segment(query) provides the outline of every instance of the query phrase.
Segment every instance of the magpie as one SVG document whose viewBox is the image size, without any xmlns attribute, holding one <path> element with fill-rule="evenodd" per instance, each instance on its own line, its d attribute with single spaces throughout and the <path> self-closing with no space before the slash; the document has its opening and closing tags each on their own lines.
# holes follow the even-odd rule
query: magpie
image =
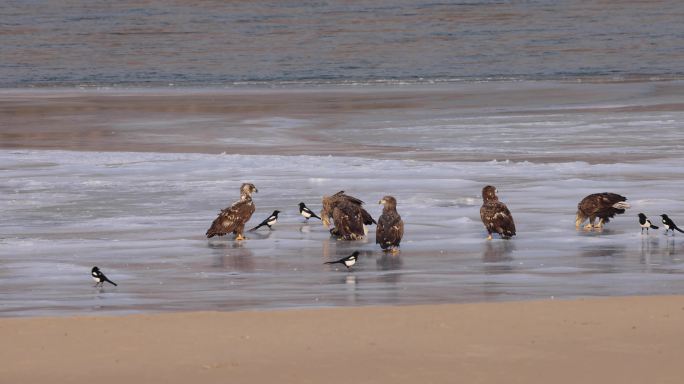
<svg viewBox="0 0 684 384">
<path fill-rule="evenodd" d="M 277 222 L 278 216 L 280 212 L 279 210 L 274 210 L 272 214 L 258 225 L 253 228 L 252 228 L 248 231 L 254 231 L 258 229 L 263 226 L 268 226 L 269 229 L 271 229 L 271 226 L 275 224 Z"/>
<path fill-rule="evenodd" d="M 647 218 L 645 214 L 641 213 L 638 214 L 638 215 L 641 228 L 641 232 L 643 235 L 643 230 L 646 229 L 648 235 L 649 228 L 652 229 L 658 229 L 659 227 L 652 224 L 650 220 Z"/>
<path fill-rule="evenodd" d="M 318 219 L 320 220 L 322 219 L 318 216 L 306 206 L 304 202 L 300 202 L 299 205 L 299 211 L 302 216 L 306 218 L 306 219 L 308 223 L 309 218 L 313 217 Z"/>
<path fill-rule="evenodd" d="M 93 279 L 96 283 L 95 286 L 103 286 L 105 281 L 115 286 L 117 286 L 117 284 L 110 280 L 101 272 L 97 266 L 94 266 L 91 271 L 91 275 Z"/>
<path fill-rule="evenodd" d="M 338 263 L 343 264 L 349 269 L 356 263 L 359 253 L 358 251 L 354 251 L 351 255 L 345 257 L 339 260 L 330 262 L 326 262 L 323 264 L 336 264 Z"/>
<path fill-rule="evenodd" d="M 667 214 L 661 214 L 663 226 L 664 226 L 666 230 L 665 233 L 666 235 L 669 230 L 672 230 L 673 237 L 675 233 L 674 231 L 676 230 L 682 233 L 684 233 L 681 229 L 679 229 L 675 223 L 669 218 Z"/>
</svg>

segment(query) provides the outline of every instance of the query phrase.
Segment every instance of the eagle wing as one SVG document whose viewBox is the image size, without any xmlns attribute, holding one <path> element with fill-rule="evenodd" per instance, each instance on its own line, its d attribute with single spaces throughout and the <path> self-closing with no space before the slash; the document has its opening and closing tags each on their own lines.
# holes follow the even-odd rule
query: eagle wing
<svg viewBox="0 0 684 384">
<path fill-rule="evenodd" d="M 489 233 L 497 233 L 506 237 L 514 236 L 516 232 L 514 221 L 511 213 L 505 204 L 497 201 L 483 204 L 480 211 L 481 219 Z"/>
<path fill-rule="evenodd" d="M 363 201 L 357 198 L 345 194 L 344 191 L 339 191 L 333 195 L 322 199 L 322 205 L 321 218 L 323 223 L 326 227 L 329 226 L 329 218 L 332 217 L 336 227 L 338 225 L 334 215 L 334 209 L 341 206 L 345 206 L 344 210 L 348 213 L 354 212 L 354 215 L 360 215 L 361 217 L 362 223 L 367 225 L 376 224 L 376 222 L 370 214 L 362 207 Z"/>
<path fill-rule="evenodd" d="M 358 205 L 345 201 L 340 201 L 333 209 L 332 214 L 335 226 L 334 233 L 338 236 L 347 240 L 354 240 L 362 238 L 365 236 L 363 217 L 361 213 L 361 209 Z"/>
<path fill-rule="evenodd" d="M 403 221 L 398 213 L 394 212 L 393 213 L 381 215 L 377 222 L 376 233 L 376 243 L 380 245 L 382 249 L 386 249 L 392 246 L 398 247 L 403 236 L 404 229 L 404 225 Z"/>
<path fill-rule="evenodd" d="M 206 235 L 209 238 L 217 235 L 222 236 L 232 232 L 233 233 L 242 234 L 244 230 L 244 226 L 251 217 L 255 210 L 255 206 L 251 200 L 242 200 L 235 203 L 230 207 L 223 209 L 212 223 L 211 227 L 207 230 Z"/>
<path fill-rule="evenodd" d="M 617 214 L 621 214 L 625 212 L 625 208 L 629 208 L 629 204 L 625 203 L 627 198 L 618 194 L 605 192 L 601 193 L 592 194 L 586 197 L 579 203 L 578 208 L 586 217 L 598 217 L 604 219 L 604 222 L 608 222 L 610 217 L 611 218 Z"/>
<path fill-rule="evenodd" d="M 372 217 L 366 210 L 361 207 L 359 207 L 361 212 L 363 223 L 367 225 L 376 224 L 377 224 L 375 220 Z"/>
</svg>

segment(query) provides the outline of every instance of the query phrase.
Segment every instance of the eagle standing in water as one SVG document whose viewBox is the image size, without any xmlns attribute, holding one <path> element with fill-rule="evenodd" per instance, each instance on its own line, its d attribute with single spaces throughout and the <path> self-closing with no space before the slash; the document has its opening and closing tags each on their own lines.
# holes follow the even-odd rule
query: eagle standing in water
<svg viewBox="0 0 684 384">
<path fill-rule="evenodd" d="M 509 239 L 516 234 L 515 225 L 511 213 L 505 204 L 498 200 L 496 188 L 488 185 L 484 187 L 482 191 L 483 203 L 480 210 L 481 219 L 488 232 L 488 240 L 492 240 L 492 233 L 497 233 L 503 238 Z"/>
<path fill-rule="evenodd" d="M 383 250 L 397 253 L 404 231 L 404 224 L 396 209 L 397 201 L 393 196 L 384 196 L 378 203 L 384 205 L 382 213 L 378 220 L 376 230 L 376 243 L 380 245 Z"/>
<path fill-rule="evenodd" d="M 243 235 L 245 225 L 255 211 L 255 207 L 251 196 L 253 192 L 258 192 L 257 188 L 252 183 L 243 183 L 240 189 L 241 194 L 240 199 L 227 208 L 221 210 L 217 218 L 213 221 L 211 226 L 206 233 L 207 239 L 216 236 L 222 236 L 232 232 L 237 235 L 235 240 L 242 240 L 246 239 Z"/>
<path fill-rule="evenodd" d="M 578 229 L 585 220 L 589 219 L 589 223 L 583 227 L 588 230 L 595 228 L 601 230 L 604 224 L 609 222 L 611 218 L 618 214 L 624 213 L 626 208 L 631 208 L 629 204 L 625 202 L 627 198 L 618 194 L 605 192 L 588 195 L 580 201 L 576 215 L 576 229 Z M 594 224 L 596 217 L 600 218 L 598 224 Z"/>
<path fill-rule="evenodd" d="M 343 190 L 331 196 L 324 196 L 322 200 L 323 207 L 320 215 L 323 223 L 326 228 L 330 226 L 330 220 L 332 217 L 335 227 L 330 229 L 330 233 L 339 239 L 348 240 L 358 240 L 363 238 L 367 232 L 365 225 L 375 224 L 376 223 L 369 213 L 362 208 L 363 201 L 351 196 L 344 194 Z"/>
</svg>

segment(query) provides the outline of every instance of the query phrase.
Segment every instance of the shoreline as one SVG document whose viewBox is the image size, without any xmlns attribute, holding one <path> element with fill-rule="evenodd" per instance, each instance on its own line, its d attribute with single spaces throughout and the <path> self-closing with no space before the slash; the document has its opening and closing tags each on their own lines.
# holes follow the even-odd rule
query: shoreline
<svg viewBox="0 0 684 384">
<path fill-rule="evenodd" d="M 624 297 L 489 303 L 289 310 L 282 311 L 192 312 L 101 317 L 11 318 L 0 319 L 0 337 L 13 348 L 0 350 L 0 380 L 10 382 L 31 382 L 48 380 L 58 383 L 83 382 L 96 377 L 103 383 L 150 379 L 176 384 L 198 379 L 204 382 L 261 382 L 276 380 L 288 383 L 325 382 L 375 382 L 412 383 L 418 380 L 433 382 L 469 382 L 574 383 L 578 381 L 640 383 L 647 382 L 674 383 L 680 380 L 681 323 L 684 319 L 684 296 Z"/>
</svg>

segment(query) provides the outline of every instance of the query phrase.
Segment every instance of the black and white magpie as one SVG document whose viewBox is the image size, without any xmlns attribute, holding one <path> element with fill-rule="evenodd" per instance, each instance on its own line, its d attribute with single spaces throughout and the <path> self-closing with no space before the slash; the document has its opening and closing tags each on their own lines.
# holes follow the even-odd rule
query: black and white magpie
<svg viewBox="0 0 684 384">
<path fill-rule="evenodd" d="M 673 237 L 675 233 L 674 230 L 684 233 L 681 229 L 679 229 L 675 223 L 669 218 L 667 214 L 661 214 L 663 226 L 664 226 L 666 230 L 665 233 L 666 235 L 669 230 L 672 230 Z"/>
<path fill-rule="evenodd" d="M 248 231 L 254 231 L 258 229 L 263 226 L 268 226 L 269 229 L 271 229 L 271 226 L 275 224 L 277 222 L 278 216 L 280 212 L 279 210 L 274 210 L 272 214 L 258 225 Z"/>
<path fill-rule="evenodd" d="M 649 227 L 651 229 L 658 229 L 659 227 L 652 224 L 650 220 L 647 218 L 645 214 L 641 213 L 638 214 L 641 231 L 642 235 L 645 228 L 648 234 Z"/>
<path fill-rule="evenodd" d="M 101 272 L 97 266 L 93 266 L 91 273 L 92 279 L 96 282 L 95 286 L 103 286 L 105 282 L 107 282 L 115 286 L 117 286 L 117 284 L 110 280 Z"/>
<path fill-rule="evenodd" d="M 320 220 L 322 219 L 318 216 L 311 210 L 307 207 L 306 206 L 304 202 L 300 202 L 299 205 L 299 210 L 301 215 L 306 218 L 307 221 L 312 217 L 316 218 Z"/>
<path fill-rule="evenodd" d="M 359 252 L 355 250 L 352 254 L 336 261 L 328 262 L 323 263 L 326 264 L 338 264 L 336 263 L 344 264 L 349 270 L 356 263 Z"/>
</svg>

